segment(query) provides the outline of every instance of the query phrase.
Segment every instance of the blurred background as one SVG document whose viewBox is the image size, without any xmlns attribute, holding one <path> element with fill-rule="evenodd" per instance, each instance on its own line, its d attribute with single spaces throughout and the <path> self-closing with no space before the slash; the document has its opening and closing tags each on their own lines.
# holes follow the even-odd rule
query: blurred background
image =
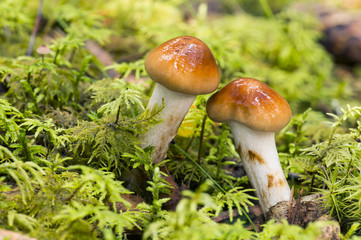
<svg viewBox="0 0 361 240">
<path fill-rule="evenodd" d="M 97 0 L 91 2 L 78 0 L 73 1 L 55 0 L 50 1 L 28 0 L 1 0 L 0 5 L 1 17 L 0 26 L 0 55 L 6 57 L 17 57 L 27 53 L 33 56 L 37 47 L 44 43 L 50 45 L 55 41 L 70 41 L 74 44 L 65 48 L 78 49 L 66 54 L 82 54 L 82 51 L 89 51 L 96 55 L 100 64 L 109 65 L 113 63 L 132 62 L 142 59 L 149 50 L 168 39 L 181 35 L 193 35 L 207 43 L 212 50 L 222 72 L 222 82 L 226 83 L 239 76 L 251 76 L 266 82 L 282 94 L 290 103 L 295 113 L 299 113 L 310 107 L 326 112 L 335 112 L 340 105 L 357 102 L 356 98 L 360 93 L 360 87 L 361 37 L 360 13 L 361 1 L 355 0 L 338 1 L 334 0 L 305 1 L 289 0 L 256 1 L 250 0 L 196 1 L 174 0 L 111 0 L 107 1 Z M 35 46 L 29 48 L 31 32 L 35 37 Z M 41 13 L 36 25 L 36 14 Z"/>
</svg>

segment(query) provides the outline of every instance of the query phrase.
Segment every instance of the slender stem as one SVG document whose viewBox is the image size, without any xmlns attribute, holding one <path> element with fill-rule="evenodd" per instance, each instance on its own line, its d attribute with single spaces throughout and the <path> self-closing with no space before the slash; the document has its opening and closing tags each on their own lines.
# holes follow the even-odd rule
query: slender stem
<svg viewBox="0 0 361 240">
<path fill-rule="evenodd" d="M 115 120 L 114 124 L 117 124 L 119 120 L 121 106 L 119 106 L 117 112 L 116 116 L 116 120 Z"/>
<path fill-rule="evenodd" d="M 178 150 L 192 162 L 202 173 L 203 174 L 214 183 L 215 186 L 224 194 L 228 193 L 227 192 L 202 168 L 194 159 L 181 148 L 176 144 L 172 145 Z M 242 207 L 241 210 L 243 214 L 244 214 L 252 226 L 255 232 L 258 232 L 254 224 L 248 215 Z"/>
<path fill-rule="evenodd" d="M 42 67 L 40 71 L 38 79 L 39 81 L 40 82 L 42 78 L 42 74 L 44 69 L 44 55 L 41 55 L 42 61 Z"/>
<path fill-rule="evenodd" d="M 42 12 L 43 4 L 44 0 L 40 0 L 39 5 L 37 11 L 36 19 L 35 22 L 33 30 L 31 36 L 30 40 L 26 54 L 27 56 L 31 56 L 32 54 L 33 48 L 35 41 L 36 36 L 40 25 Z"/>
<path fill-rule="evenodd" d="M 76 49 L 74 48 L 71 52 L 70 56 L 68 61 L 71 63 L 73 62 L 73 59 L 75 55 Z"/>
<path fill-rule="evenodd" d="M 194 132 L 190 140 L 189 141 L 189 142 L 186 147 L 185 150 L 185 152 L 187 152 L 191 145 L 195 137 L 195 133 Z"/>
<path fill-rule="evenodd" d="M 31 83 L 31 79 L 32 75 L 29 71 L 27 76 L 26 81 L 28 85 L 28 90 L 26 87 L 26 89 L 28 92 L 32 101 L 34 104 L 35 110 L 37 113 L 41 113 L 41 110 L 39 106 L 37 101 L 36 96 L 34 93 L 33 87 L 32 87 Z"/>
<path fill-rule="evenodd" d="M 88 181 L 84 182 L 77 188 L 75 190 L 65 201 L 67 203 L 71 201 L 72 199 L 78 192 L 87 182 Z"/>
<path fill-rule="evenodd" d="M 331 146 L 331 145 L 333 138 L 334 135 L 338 126 L 341 124 L 341 120 L 340 120 L 332 127 L 331 132 L 329 136 L 326 148 L 323 150 L 318 158 L 318 161 L 321 161 L 325 156 Z"/>
<path fill-rule="evenodd" d="M 268 18 L 274 18 L 274 15 L 271 8 L 270 7 L 267 0 L 259 0 L 259 2 L 261 5 L 265 14 Z"/>
<path fill-rule="evenodd" d="M 172 145 L 175 146 L 177 149 L 178 150 L 192 162 L 202 173 L 204 175 L 211 180 L 216 187 L 224 194 L 228 193 L 211 177 L 192 157 L 176 144 Z"/>
<path fill-rule="evenodd" d="M 46 160 L 50 160 L 48 159 L 50 152 L 50 143 L 48 143 L 49 133 L 46 133 L 44 142 L 44 146 L 45 146 L 47 150 L 46 149 L 46 154 L 45 156 Z"/>
<path fill-rule="evenodd" d="M 346 174 L 345 179 L 343 185 L 344 186 L 346 186 L 347 181 L 349 173 L 352 171 L 350 171 L 351 167 L 351 164 L 353 160 L 353 158 L 351 158 L 348 165 Z"/>
<path fill-rule="evenodd" d="M 57 63 L 57 58 L 60 51 L 61 50 L 57 49 L 54 57 L 53 64 L 57 64 L 56 61 Z"/>
<path fill-rule="evenodd" d="M 196 131 L 193 131 L 193 132 L 192 136 L 187 145 L 188 146 L 186 146 L 184 151 L 187 152 L 188 152 L 189 149 L 195 137 L 196 133 Z M 198 129 L 199 125 L 199 124 L 198 122 L 195 128 L 196 129 Z"/>
<path fill-rule="evenodd" d="M 323 172 L 325 175 L 327 179 L 327 181 L 330 181 L 329 176 L 328 178 L 327 172 L 324 166 L 322 166 L 320 167 Z M 324 188 L 325 190 L 326 184 L 325 182 L 322 188 L 323 190 Z"/>
<path fill-rule="evenodd" d="M 312 190 L 314 183 L 315 178 L 315 174 L 312 174 L 312 175 L 311 181 L 309 186 L 310 192 Z"/>
<path fill-rule="evenodd" d="M 202 146 L 204 133 L 205 125 L 207 118 L 207 114 L 205 114 L 204 119 L 203 117 L 202 123 L 200 135 L 200 139 L 198 152 L 197 163 L 200 163 L 201 156 L 202 150 Z"/>
</svg>

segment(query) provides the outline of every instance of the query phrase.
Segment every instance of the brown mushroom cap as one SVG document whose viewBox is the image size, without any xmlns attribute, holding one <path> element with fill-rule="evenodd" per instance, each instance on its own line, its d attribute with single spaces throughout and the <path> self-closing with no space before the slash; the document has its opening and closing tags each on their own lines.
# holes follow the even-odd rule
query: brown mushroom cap
<svg viewBox="0 0 361 240">
<path fill-rule="evenodd" d="M 241 123 L 254 130 L 269 132 L 276 132 L 285 127 L 290 120 L 291 116 L 291 110 L 289 105 L 285 99 L 272 89 L 261 81 L 251 78 L 241 78 L 233 81 L 217 92 L 210 97 L 207 103 L 206 108 L 208 116 L 214 121 L 219 122 L 236 121 Z"/>
<path fill-rule="evenodd" d="M 36 49 L 38 50 L 36 50 L 38 54 L 43 55 L 44 55 L 48 54 L 52 51 L 44 44 L 42 45 L 41 46 Z"/>
<path fill-rule="evenodd" d="M 197 38 L 189 36 L 182 36 L 170 40 L 160 45 L 151 51 L 146 58 L 145 63 L 145 68 L 149 75 L 152 79 L 170 90 L 192 95 L 205 94 L 212 92 L 218 88 L 220 75 L 216 62 L 212 53 L 206 44 Z"/>
</svg>

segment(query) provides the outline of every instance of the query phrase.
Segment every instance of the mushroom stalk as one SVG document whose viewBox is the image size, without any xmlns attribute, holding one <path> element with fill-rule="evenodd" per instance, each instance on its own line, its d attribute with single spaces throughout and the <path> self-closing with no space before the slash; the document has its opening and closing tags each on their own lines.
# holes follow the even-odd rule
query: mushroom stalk
<svg viewBox="0 0 361 240">
<path fill-rule="evenodd" d="M 160 84 L 157 83 L 148 104 L 147 109 L 153 109 L 155 105 L 161 106 L 163 101 L 165 105 L 160 113 L 159 118 L 164 121 L 156 125 L 152 128 L 146 133 L 141 136 L 142 144 L 142 148 L 144 148 L 151 145 L 154 146 L 153 163 L 158 163 L 162 161 L 166 156 L 169 144 L 175 136 L 182 121 L 195 99 L 197 95 L 191 95 L 173 91 L 170 90 Z"/>
<path fill-rule="evenodd" d="M 281 167 L 274 139 L 274 132 L 264 132 L 253 130 L 238 122 L 234 121 L 227 121 L 233 134 L 236 148 L 242 160 L 246 172 L 250 182 L 256 192 L 263 213 L 266 214 L 271 207 L 282 201 L 288 201 L 290 197 L 290 189 Z"/>
</svg>

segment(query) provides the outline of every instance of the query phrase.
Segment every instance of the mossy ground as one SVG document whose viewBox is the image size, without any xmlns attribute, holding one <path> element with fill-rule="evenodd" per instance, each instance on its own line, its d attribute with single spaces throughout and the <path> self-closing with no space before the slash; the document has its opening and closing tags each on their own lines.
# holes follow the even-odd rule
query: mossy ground
<svg viewBox="0 0 361 240">
<path fill-rule="evenodd" d="M 265 82 L 284 97 L 292 107 L 293 117 L 288 126 L 278 134 L 276 139 L 282 165 L 286 174 L 291 173 L 301 177 L 296 181 L 290 179 L 290 185 L 295 186 L 296 195 L 302 187 L 305 195 L 316 192 L 324 194 L 325 205 L 341 225 L 343 239 L 358 239 L 361 210 L 360 171 L 361 167 L 360 124 L 360 77 L 358 68 L 338 67 L 320 43 L 323 36 L 315 17 L 286 8 L 289 1 L 269 1 L 275 15 L 264 15 L 265 6 L 260 4 L 250 9 L 249 1 L 221 1 L 215 6 L 214 2 L 177 0 L 69 1 L 56 0 L 43 2 L 41 19 L 32 51 L 26 56 L 41 0 L 1 0 L 0 8 L 0 227 L 20 232 L 42 239 L 130 239 L 135 236 L 145 239 L 277 239 L 314 239 L 323 223 L 314 223 L 303 229 L 285 222 L 277 224 L 268 221 L 260 233 L 249 230 L 247 218 L 232 219 L 235 208 L 242 216 L 256 202 L 246 177 L 236 177 L 233 169 L 241 163 L 232 141 L 232 136 L 226 124 L 216 124 L 206 117 L 205 104 L 210 95 L 198 96 L 181 127 L 182 133 L 175 138 L 176 146 L 171 146 L 166 161 L 154 166 L 151 160 L 152 148 L 140 149 L 138 136 L 160 121 L 157 116 L 162 107 L 148 111 L 145 107 L 154 85 L 145 72 L 144 59 L 147 52 L 162 42 L 181 35 L 192 35 L 204 41 L 212 50 L 221 72 L 221 87 L 239 77 L 253 77 Z M 186 189 L 175 211 L 164 209 L 170 185 L 161 177 L 164 163 L 178 184 L 183 183 Z M 220 223 L 212 220 L 221 212 L 227 210 L 230 214 L 230 223 Z M 203 173 L 188 159 L 193 157 L 219 186 L 209 183 Z M 44 43 L 51 52 L 42 56 L 35 50 Z M 140 197 L 145 200 L 133 202 L 130 196 Z"/>
</svg>

